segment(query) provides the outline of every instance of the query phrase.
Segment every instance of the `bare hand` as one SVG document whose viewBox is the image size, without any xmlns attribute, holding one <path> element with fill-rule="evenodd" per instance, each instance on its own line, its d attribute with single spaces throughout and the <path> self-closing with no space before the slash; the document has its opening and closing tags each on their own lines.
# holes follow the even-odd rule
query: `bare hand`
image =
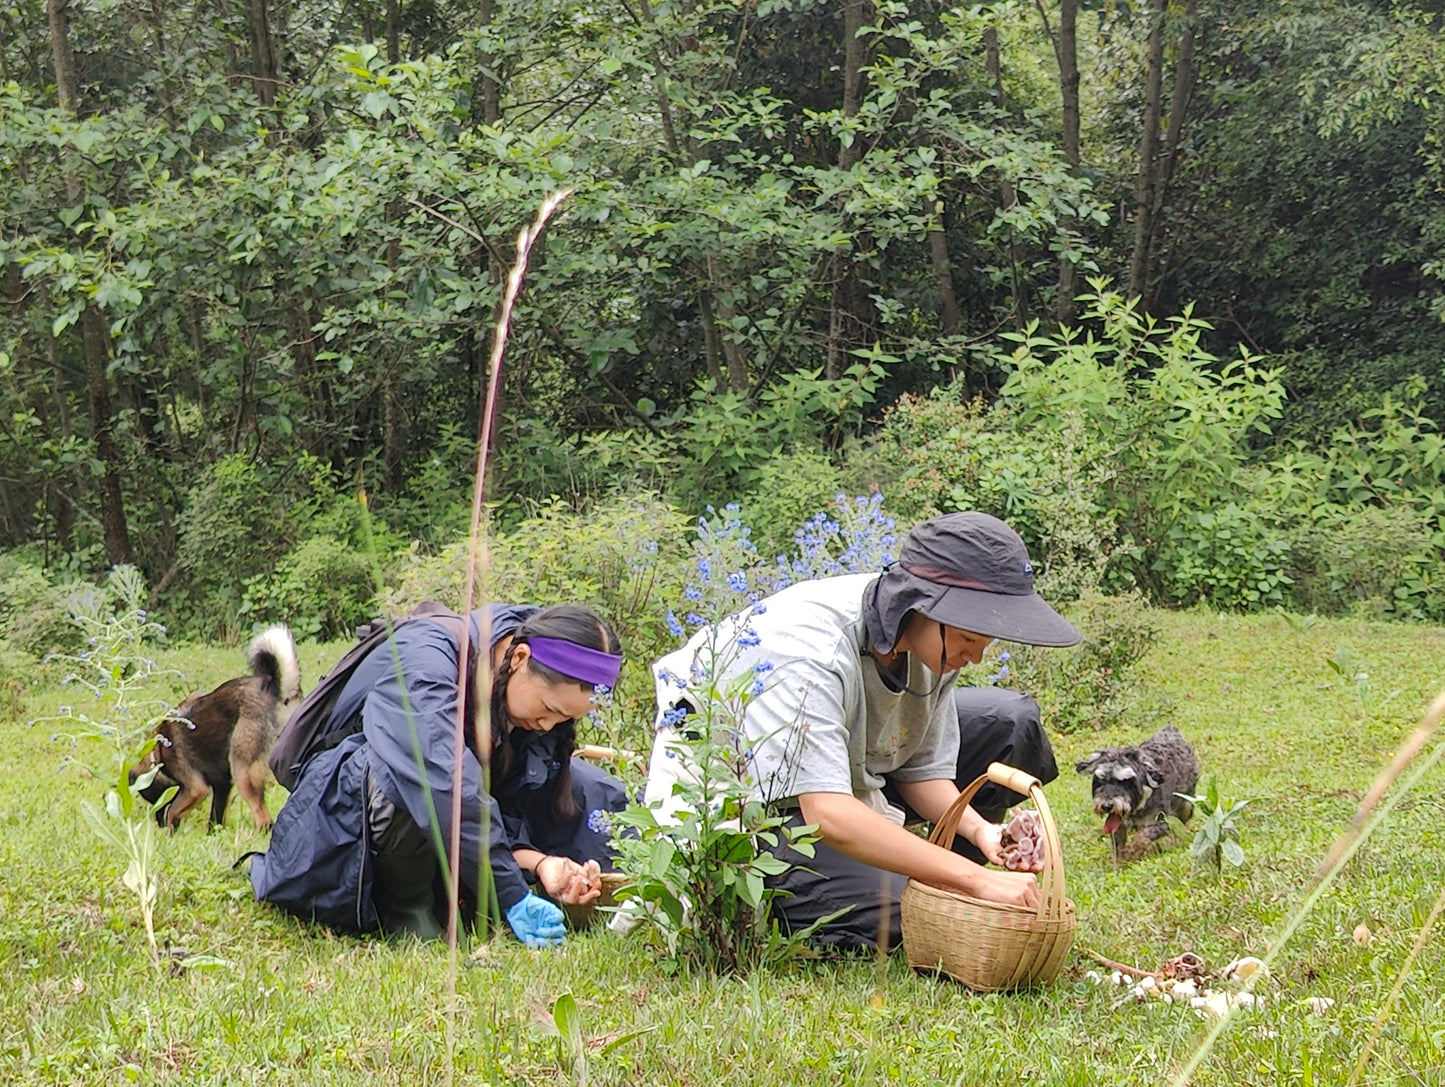
<svg viewBox="0 0 1445 1087">
<path fill-rule="evenodd" d="M 1033 875 L 1025 873 L 984 871 L 987 882 L 981 884 L 975 897 L 990 901 L 1036 909 L 1041 905 L 1041 892 L 1037 881 Z"/>
<path fill-rule="evenodd" d="M 555 901 L 567 905 L 582 905 L 600 896 L 601 892 L 600 867 L 595 860 L 579 863 L 565 856 L 548 855 L 536 864 L 535 870 L 538 880 L 549 897 Z"/>
<path fill-rule="evenodd" d="M 982 822 L 974 839 L 974 843 L 983 855 L 986 861 L 991 864 L 1002 867 L 1004 863 L 1002 853 L 1002 826 L 998 824 Z"/>
</svg>

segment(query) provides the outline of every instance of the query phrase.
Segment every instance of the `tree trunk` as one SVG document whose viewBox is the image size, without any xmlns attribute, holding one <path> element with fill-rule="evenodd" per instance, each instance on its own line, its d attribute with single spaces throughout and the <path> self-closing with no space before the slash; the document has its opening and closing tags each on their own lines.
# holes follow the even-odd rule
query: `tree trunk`
<svg viewBox="0 0 1445 1087">
<path fill-rule="evenodd" d="M 1188 109 L 1197 80 L 1196 45 L 1197 0 L 1188 0 L 1179 42 L 1168 124 L 1153 193 L 1148 251 L 1152 265 L 1160 269 L 1163 265 L 1165 222 L 1165 209 Z M 1150 277 L 1146 270 L 1146 281 L 1140 289 L 1146 300 L 1146 309 L 1152 303 L 1162 276 Z"/>
<path fill-rule="evenodd" d="M 1167 0 L 1153 0 L 1148 45 L 1144 111 L 1139 149 L 1139 161 L 1135 195 L 1135 226 L 1128 292 L 1130 297 L 1142 296 L 1145 288 L 1149 263 L 1149 242 L 1153 233 L 1151 220 L 1160 162 L 1158 152 L 1161 105 L 1163 55 L 1163 27 L 1167 13 Z"/>
<path fill-rule="evenodd" d="M 249 0 L 250 27 L 252 38 L 252 75 L 253 85 L 260 100 L 265 107 L 273 106 L 279 82 L 278 69 L 271 37 L 267 5 L 267 0 Z"/>
<path fill-rule="evenodd" d="M 86 307 L 81 316 L 81 324 L 87 368 L 87 385 L 92 433 L 98 459 L 104 467 L 100 478 L 101 496 L 101 516 L 107 561 L 111 565 L 134 562 L 124 507 L 123 495 L 117 466 L 118 458 L 114 441 L 107 373 L 110 343 L 109 327 L 102 313 L 94 305 Z"/>
<path fill-rule="evenodd" d="M 866 319 L 867 295 L 856 275 L 854 255 L 860 239 L 855 238 L 851 243 L 834 251 L 832 259 L 832 293 L 825 370 L 825 377 L 835 380 L 843 375 L 847 354 L 851 347 L 862 342 L 868 323 Z M 862 70 L 866 64 L 869 50 L 860 32 L 872 15 L 871 4 L 864 0 L 841 0 L 844 23 L 844 50 L 842 115 L 846 120 L 855 117 L 861 104 L 863 87 Z M 845 140 L 839 150 L 838 168 L 843 174 L 851 171 L 862 158 L 862 146 L 857 139 Z"/>
<path fill-rule="evenodd" d="M 1061 144 L 1067 162 L 1075 169 L 1080 165 L 1080 109 L 1079 100 L 1080 76 L 1077 60 L 1077 0 L 1061 0 L 1059 33 L 1056 42 L 1056 53 L 1059 69 L 1062 129 Z M 1077 268 L 1066 254 L 1060 254 L 1058 293 L 1056 303 L 1056 318 L 1061 325 L 1072 325 L 1077 315 Z M 1078 230 L 1078 223 L 1072 220 L 1063 224 L 1066 230 Z"/>
<path fill-rule="evenodd" d="M 327 371 L 323 370 L 317 356 L 313 292 L 309 289 L 299 293 L 292 301 L 288 310 L 288 317 L 292 339 L 289 348 L 297 381 L 314 413 L 315 424 L 303 440 L 308 452 L 340 467 L 344 455 L 336 442 L 336 422 L 338 417 Z"/>
<path fill-rule="evenodd" d="M 731 392 L 742 394 L 747 393 L 750 387 L 748 363 L 742 348 L 729 333 L 733 328 L 733 322 L 737 315 L 736 309 L 731 303 L 718 301 L 716 305 L 717 309 L 716 316 L 721 322 L 723 327 L 717 331 L 723 354 L 723 359 L 726 365 L 728 387 Z M 713 262 L 709 260 L 710 268 Z M 712 291 L 707 292 L 712 297 Z"/>
<path fill-rule="evenodd" d="M 703 327 L 706 371 L 718 390 L 727 386 L 722 367 L 723 352 L 717 327 L 712 298 L 709 290 L 705 286 L 699 293 L 698 297 L 700 322 Z"/>
<path fill-rule="evenodd" d="M 940 332 L 946 336 L 958 335 L 961 325 L 947 245 L 943 200 L 935 201 L 933 212 L 933 224 L 928 232 L 932 270 L 939 298 L 940 316 Z"/>
<path fill-rule="evenodd" d="M 983 31 L 986 70 L 991 78 L 995 108 L 1002 114 L 1007 107 L 1001 75 L 1001 66 L 996 27 L 989 27 Z M 1008 249 L 1009 256 L 1012 310 L 1016 323 L 1023 325 L 1027 308 L 1020 272 L 1022 255 L 1010 230 Z M 1017 193 L 1008 176 L 999 176 L 999 191 L 1002 209 L 1007 210 L 1017 205 Z"/>
<path fill-rule="evenodd" d="M 74 55 L 69 41 L 68 0 L 47 0 L 47 12 L 59 106 L 62 111 L 74 115 L 78 104 L 78 78 Z"/>
<path fill-rule="evenodd" d="M 114 439 L 109 387 L 110 331 L 103 313 L 91 303 L 82 310 L 80 324 L 86 368 L 87 397 L 96 456 L 102 467 L 100 482 L 101 517 L 107 560 L 110 565 L 133 562 Z M 78 78 L 74 54 L 69 39 L 68 0 L 47 0 L 47 13 L 60 109 L 74 117 L 78 108 Z M 67 197 L 73 204 L 81 198 L 74 175 L 67 175 Z"/>
<path fill-rule="evenodd" d="M 495 57 L 488 52 L 481 55 L 482 72 L 482 87 L 483 123 L 489 126 L 495 126 L 500 120 L 499 82 L 495 72 Z M 494 0 L 480 0 L 479 9 L 479 23 L 483 26 L 490 26 L 495 17 Z"/>
<path fill-rule="evenodd" d="M 401 6 L 400 0 L 386 0 L 385 15 L 385 26 L 386 52 L 389 63 L 394 65 L 398 63 L 401 57 L 400 46 Z"/>
<path fill-rule="evenodd" d="M 714 288 L 717 281 L 715 260 L 708 258 L 696 275 L 698 284 L 695 297 L 704 334 L 707 370 L 719 390 L 726 387 L 739 392 L 748 390 L 747 364 L 739 349 L 719 326 L 719 319 L 728 324 L 736 312 L 730 307 L 722 307 L 717 303 Z M 658 106 L 665 144 L 674 164 L 693 166 L 698 160 L 697 148 L 690 140 L 685 148 L 679 137 L 668 88 L 667 70 L 661 52 L 654 48 L 651 55 L 656 80 Z M 638 0 L 644 23 L 650 30 L 656 26 L 649 0 Z"/>
</svg>

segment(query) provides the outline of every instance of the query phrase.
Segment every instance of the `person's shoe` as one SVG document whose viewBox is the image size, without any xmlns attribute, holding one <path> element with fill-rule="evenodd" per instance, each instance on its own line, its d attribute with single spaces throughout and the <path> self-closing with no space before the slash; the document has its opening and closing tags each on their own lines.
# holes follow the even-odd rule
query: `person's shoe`
<svg viewBox="0 0 1445 1087">
<path fill-rule="evenodd" d="M 426 848 L 411 852 L 378 853 L 375 858 L 374 898 L 381 918 L 383 930 L 389 936 L 412 936 L 423 942 L 441 939 L 446 931 L 436 918 L 434 907 L 433 879 L 437 864 L 428 842 Z"/>
<path fill-rule="evenodd" d="M 383 928 L 387 935 L 394 938 L 412 936 L 422 943 L 443 939 L 446 930 L 436 919 L 429 900 L 425 905 L 416 905 L 405 907 L 391 906 L 383 910 Z"/>
</svg>

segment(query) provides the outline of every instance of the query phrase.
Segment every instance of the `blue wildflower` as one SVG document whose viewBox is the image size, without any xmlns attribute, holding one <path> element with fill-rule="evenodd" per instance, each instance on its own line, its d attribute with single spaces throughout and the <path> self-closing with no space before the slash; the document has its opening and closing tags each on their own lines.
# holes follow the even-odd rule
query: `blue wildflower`
<svg viewBox="0 0 1445 1087">
<path fill-rule="evenodd" d="M 750 695 L 755 697 L 761 695 L 765 689 L 764 681 L 760 678 L 756 678 L 750 688 Z"/>
<path fill-rule="evenodd" d="M 764 660 L 756 663 L 753 667 L 755 673 L 761 675 L 773 670 L 774 666 L 771 661 Z"/>
<path fill-rule="evenodd" d="M 684 591 L 684 595 L 687 599 L 694 600 L 699 600 L 702 596 L 702 591 L 698 587 L 689 585 Z"/>
<path fill-rule="evenodd" d="M 695 626 L 700 626 L 705 624 L 706 620 L 701 616 L 694 612 L 688 612 L 685 618 L 688 623 Z"/>
<path fill-rule="evenodd" d="M 746 577 L 741 571 L 728 574 L 728 582 L 731 589 L 735 592 L 742 593 L 748 591 L 748 585 Z"/>
<path fill-rule="evenodd" d="M 761 640 L 759 636 L 751 630 L 746 630 L 737 638 L 737 643 L 740 647 L 749 648 L 759 645 Z"/>
<path fill-rule="evenodd" d="M 661 727 L 675 727 L 688 715 L 688 709 L 684 706 L 676 706 L 664 712 L 661 719 Z"/>
<path fill-rule="evenodd" d="M 606 833 L 610 827 L 610 813 L 601 809 L 595 809 L 588 814 L 587 823 L 589 829 L 598 834 Z"/>
<path fill-rule="evenodd" d="M 680 636 L 685 633 L 685 629 L 682 624 L 671 610 L 668 610 L 666 617 L 667 626 L 670 633 L 674 636 Z"/>
</svg>

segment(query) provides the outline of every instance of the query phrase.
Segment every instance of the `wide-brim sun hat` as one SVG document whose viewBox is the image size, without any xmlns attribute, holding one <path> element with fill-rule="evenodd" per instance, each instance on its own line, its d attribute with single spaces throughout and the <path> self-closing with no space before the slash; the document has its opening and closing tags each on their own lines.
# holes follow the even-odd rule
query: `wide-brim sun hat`
<svg viewBox="0 0 1445 1087">
<path fill-rule="evenodd" d="M 874 584 L 868 614 L 869 638 L 875 649 L 886 654 L 894 648 L 902 622 L 909 611 L 917 611 L 944 625 L 1003 640 L 1047 647 L 1068 647 L 1081 641 L 1081 632 L 1050 607 L 1035 591 L 1033 566 L 1022 538 L 1002 520 L 984 513 L 972 511 L 944 514 L 920 523 L 907 536 L 899 557 Z"/>
</svg>

